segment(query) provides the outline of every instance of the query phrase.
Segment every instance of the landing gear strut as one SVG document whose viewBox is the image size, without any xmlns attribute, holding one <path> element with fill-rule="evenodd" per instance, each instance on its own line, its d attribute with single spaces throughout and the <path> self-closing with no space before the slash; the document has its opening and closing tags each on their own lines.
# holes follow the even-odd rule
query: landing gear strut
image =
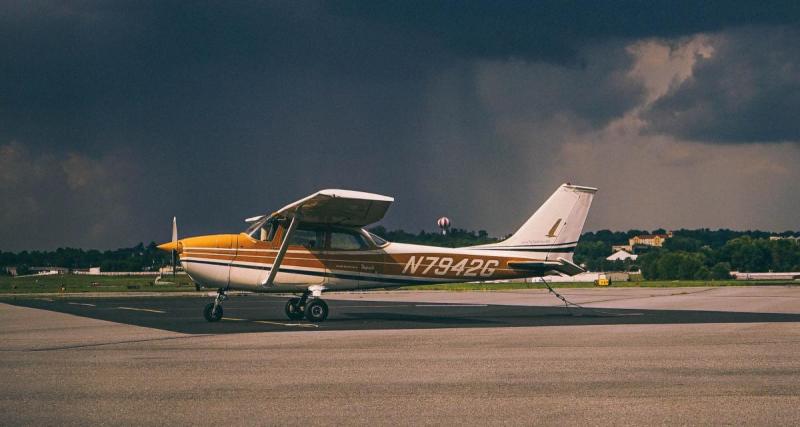
<svg viewBox="0 0 800 427">
<path fill-rule="evenodd" d="M 313 299 L 309 300 L 309 296 L 317 293 L 321 294 L 321 290 L 317 292 L 310 290 L 304 292 L 300 298 L 293 298 L 289 299 L 285 307 L 285 313 L 290 320 L 300 320 L 304 317 L 311 322 L 322 322 L 327 318 L 329 311 L 327 303 L 316 295 Z"/>
<path fill-rule="evenodd" d="M 223 316 L 223 310 L 222 303 L 228 298 L 226 294 L 226 288 L 220 288 L 214 302 L 206 305 L 203 312 L 205 319 L 209 322 L 215 322 L 220 320 Z"/>
</svg>

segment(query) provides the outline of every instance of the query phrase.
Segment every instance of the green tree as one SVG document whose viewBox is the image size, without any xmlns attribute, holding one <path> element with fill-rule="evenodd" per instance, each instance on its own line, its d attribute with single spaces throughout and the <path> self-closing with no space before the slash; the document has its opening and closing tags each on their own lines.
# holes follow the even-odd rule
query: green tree
<svg viewBox="0 0 800 427">
<path fill-rule="evenodd" d="M 729 263 L 725 262 L 718 262 L 712 267 L 711 272 L 711 279 L 718 280 L 725 280 L 730 279 L 730 275 L 731 267 Z"/>
</svg>

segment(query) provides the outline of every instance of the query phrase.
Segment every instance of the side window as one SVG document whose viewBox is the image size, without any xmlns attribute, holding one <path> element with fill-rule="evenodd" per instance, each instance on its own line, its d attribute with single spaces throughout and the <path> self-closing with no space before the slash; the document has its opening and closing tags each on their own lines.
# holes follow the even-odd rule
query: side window
<svg viewBox="0 0 800 427">
<path fill-rule="evenodd" d="M 291 245 L 303 246 L 311 250 L 317 250 L 321 249 L 324 243 L 324 235 L 321 231 L 297 228 L 294 232 L 289 243 Z"/>
<path fill-rule="evenodd" d="M 360 235 L 338 231 L 331 231 L 330 236 L 330 249 L 335 250 L 358 250 L 367 248 L 367 246 Z"/>
</svg>

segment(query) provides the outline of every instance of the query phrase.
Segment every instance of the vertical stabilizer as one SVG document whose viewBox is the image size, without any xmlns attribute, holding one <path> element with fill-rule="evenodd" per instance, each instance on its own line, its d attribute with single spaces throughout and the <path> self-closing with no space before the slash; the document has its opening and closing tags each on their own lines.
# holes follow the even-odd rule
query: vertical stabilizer
<svg viewBox="0 0 800 427">
<path fill-rule="evenodd" d="M 546 260 L 555 260 L 560 257 L 572 261 L 572 256 L 583 228 L 596 188 L 573 185 L 567 183 L 560 186 L 530 218 L 510 237 L 504 241 L 495 244 L 479 246 L 474 248 L 504 249 L 525 252 L 537 252 L 546 255 Z"/>
</svg>

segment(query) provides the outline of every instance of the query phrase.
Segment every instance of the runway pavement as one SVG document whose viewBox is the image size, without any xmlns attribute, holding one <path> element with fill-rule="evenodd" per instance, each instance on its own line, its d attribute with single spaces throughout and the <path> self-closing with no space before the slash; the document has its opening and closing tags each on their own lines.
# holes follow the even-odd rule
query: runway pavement
<svg viewBox="0 0 800 427">
<path fill-rule="evenodd" d="M 591 309 L 569 313 L 542 291 L 486 292 L 415 292 L 332 294 L 326 297 L 332 311 L 329 320 L 319 325 L 287 321 L 282 314 L 285 299 L 266 296 L 234 297 L 225 304 L 227 321 L 209 324 L 200 317 L 205 297 L 19 298 L 0 304 L 0 375 L 6 382 L 0 393 L 3 424 L 348 424 L 750 424 L 797 425 L 800 411 L 800 287 L 754 287 L 750 288 L 572 289 L 563 293 Z"/>
<path fill-rule="evenodd" d="M 800 322 L 800 314 L 707 310 L 624 309 L 609 307 L 595 307 L 596 303 L 586 303 L 583 308 L 566 308 L 551 296 L 539 306 L 521 305 L 481 304 L 480 294 L 454 295 L 460 299 L 453 303 L 454 296 L 449 293 L 426 294 L 415 292 L 396 295 L 389 293 L 370 294 L 364 293 L 332 295 L 334 299 L 327 298 L 331 314 L 325 322 L 316 324 L 306 321 L 289 321 L 283 312 L 287 297 L 256 295 L 233 297 L 224 304 L 225 316 L 221 322 L 209 323 L 202 316 L 202 309 L 211 299 L 176 297 L 64 298 L 20 298 L 8 302 L 11 304 L 54 311 L 115 322 L 189 334 L 224 334 L 231 333 L 318 330 L 351 330 L 553 326 L 574 325 L 657 324 L 775 322 Z M 603 301 L 627 302 L 632 296 L 630 291 L 615 294 L 603 293 Z M 571 294 L 577 302 L 584 299 L 585 291 Z M 516 296 L 505 294 L 505 299 L 512 299 Z M 536 297 L 547 296 L 537 291 Z"/>
</svg>

